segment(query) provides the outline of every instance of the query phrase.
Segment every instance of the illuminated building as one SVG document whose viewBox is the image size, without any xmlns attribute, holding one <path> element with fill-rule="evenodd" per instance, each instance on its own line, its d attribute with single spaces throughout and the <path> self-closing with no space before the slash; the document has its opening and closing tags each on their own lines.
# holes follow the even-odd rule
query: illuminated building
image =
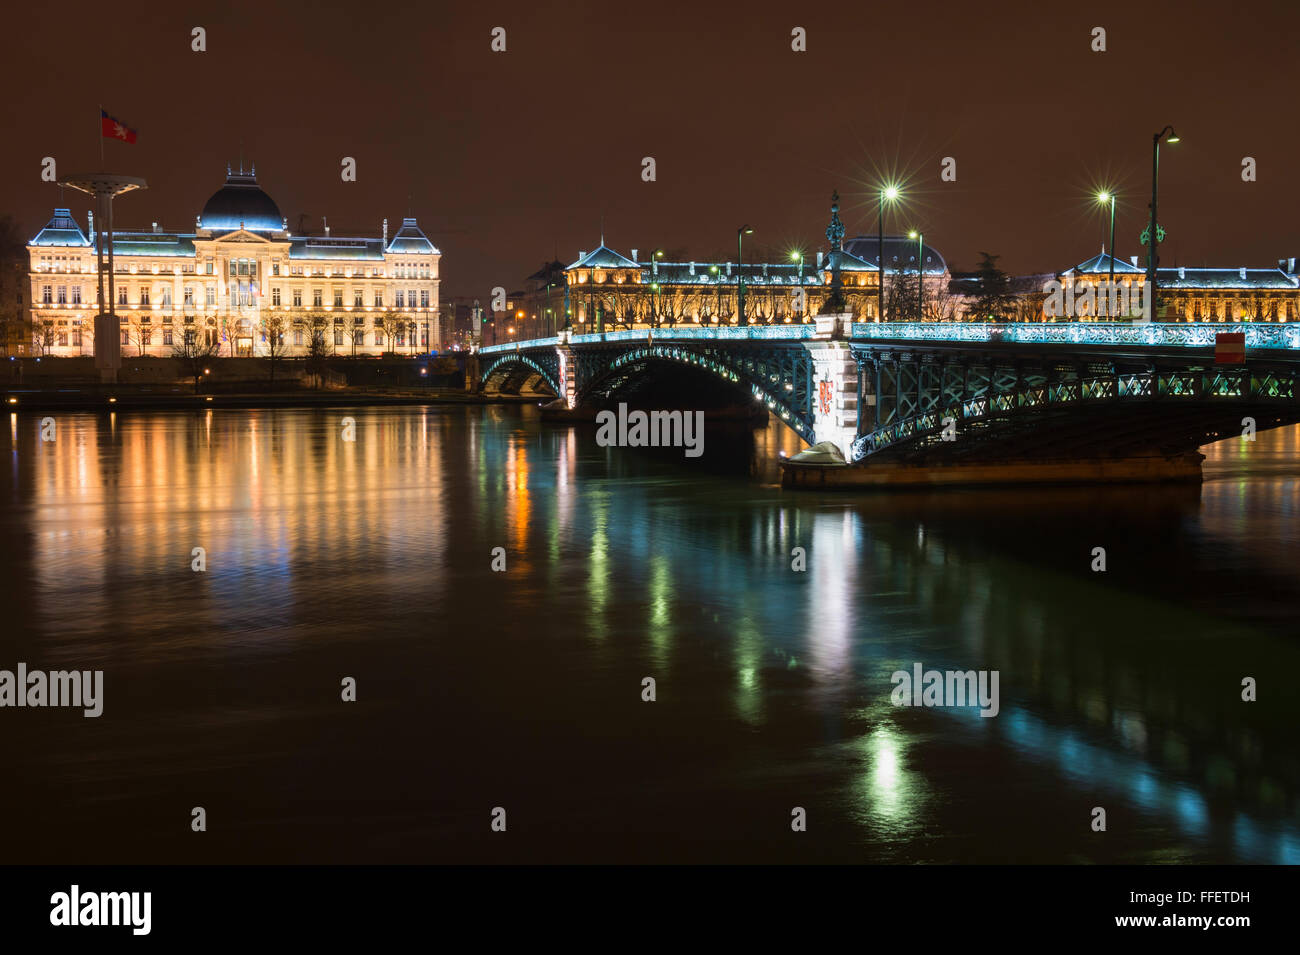
<svg viewBox="0 0 1300 955">
<path fill-rule="evenodd" d="M 123 355 L 170 356 L 185 334 L 219 346 L 221 356 L 256 356 L 269 354 L 271 336 L 279 336 L 283 355 L 306 355 L 314 336 L 327 352 L 364 355 L 425 352 L 439 343 L 439 252 L 410 216 L 390 239 L 385 218 L 381 236 L 354 237 L 334 235 L 293 236 L 274 201 L 258 185 L 254 171 L 227 172 L 226 182 L 205 204 L 191 233 L 164 232 L 156 225 L 148 232 L 114 231 L 116 311 L 121 325 Z M 60 208 L 27 246 L 30 263 L 32 353 L 60 356 L 92 355 L 97 291 L 93 219 L 85 231 L 67 208 Z"/>
</svg>

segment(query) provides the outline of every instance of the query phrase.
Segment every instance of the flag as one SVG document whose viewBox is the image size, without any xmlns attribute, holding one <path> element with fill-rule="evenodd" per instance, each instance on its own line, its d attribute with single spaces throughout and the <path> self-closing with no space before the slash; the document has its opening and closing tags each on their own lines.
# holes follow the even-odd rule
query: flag
<svg viewBox="0 0 1300 955">
<path fill-rule="evenodd" d="M 101 109 L 101 126 L 102 136 L 132 144 L 137 141 L 137 130 L 130 128 Z"/>
<path fill-rule="evenodd" d="M 1234 333 L 1217 333 L 1215 345 L 1215 364 L 1237 364 L 1245 362 L 1245 335 L 1241 332 Z"/>
</svg>

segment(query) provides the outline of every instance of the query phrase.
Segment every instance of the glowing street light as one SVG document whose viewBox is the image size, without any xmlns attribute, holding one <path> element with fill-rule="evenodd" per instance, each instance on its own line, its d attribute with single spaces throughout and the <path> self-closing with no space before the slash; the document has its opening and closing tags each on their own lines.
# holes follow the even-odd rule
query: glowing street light
<svg viewBox="0 0 1300 955">
<path fill-rule="evenodd" d="M 1153 136 L 1152 195 L 1150 207 L 1151 212 L 1149 228 L 1148 267 L 1151 296 L 1151 316 L 1153 321 L 1158 315 L 1157 280 L 1157 251 L 1159 239 L 1159 227 L 1157 218 L 1158 204 L 1158 178 L 1160 141 L 1168 134 L 1167 140 L 1171 145 L 1181 141 L 1170 124 Z"/>
<path fill-rule="evenodd" d="M 1103 191 L 1097 195 L 1097 201 L 1104 204 L 1108 204 L 1110 208 L 1109 283 L 1107 298 L 1108 303 L 1113 301 L 1115 250 L 1114 246 L 1115 236 L 1115 202 L 1116 198 L 1114 194 Z M 1108 317 L 1114 318 L 1110 314 L 1108 305 Z"/>
<path fill-rule="evenodd" d="M 742 326 L 747 325 L 747 319 L 745 313 L 745 287 L 743 277 L 743 235 L 752 234 L 754 230 L 746 223 L 737 229 L 738 253 L 738 324 Z"/>
<path fill-rule="evenodd" d="M 883 227 L 884 205 L 887 200 L 892 203 L 900 197 L 900 190 L 893 184 L 882 187 L 879 191 L 878 212 L 878 315 L 877 320 L 883 322 L 885 318 L 884 309 L 884 286 L 885 266 L 883 242 Z"/>
<path fill-rule="evenodd" d="M 923 321 L 923 261 L 922 257 L 923 249 L 923 235 L 919 232 L 914 230 L 909 232 L 909 238 L 916 239 L 918 243 L 917 250 L 918 278 L 918 321 Z"/>
</svg>

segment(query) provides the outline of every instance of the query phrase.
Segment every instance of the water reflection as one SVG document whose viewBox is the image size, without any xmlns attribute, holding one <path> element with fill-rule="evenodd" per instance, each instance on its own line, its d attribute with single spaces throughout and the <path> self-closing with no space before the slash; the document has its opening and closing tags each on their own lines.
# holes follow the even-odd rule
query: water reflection
<svg viewBox="0 0 1300 955">
<path fill-rule="evenodd" d="M 531 408 L 485 408 L 62 415 L 56 442 L 40 442 L 36 417 L 11 415 L 4 568 L 16 658 L 105 667 L 118 694 L 103 738 L 49 718 L 3 737 L 10 760 L 50 779 L 38 793 L 5 795 L 5 809 L 17 813 L 89 811 L 67 783 L 120 788 L 122 802 L 98 806 L 106 824 L 138 828 L 122 805 L 166 798 L 195 784 L 256 793 L 239 819 L 261 832 L 258 853 L 282 862 L 304 858 L 339 813 L 363 815 L 389 848 L 356 835 L 357 859 L 475 857 L 470 835 L 456 823 L 462 804 L 504 786 L 548 824 L 514 843 L 521 858 L 750 858 L 749 853 L 897 861 L 1300 861 L 1296 821 L 1300 768 L 1289 738 L 1298 705 L 1272 683 L 1256 705 L 1239 702 L 1240 675 L 1273 676 L 1299 664 L 1291 609 L 1300 593 L 1292 516 L 1300 470 L 1300 430 L 1262 433 L 1253 447 L 1224 442 L 1209 449 L 1203 489 L 1076 489 L 861 495 L 792 495 L 775 487 L 775 451 L 800 447 L 787 428 L 708 434 L 706 458 L 596 447 L 591 431 L 543 424 Z M 1002 713 L 892 707 L 889 674 L 918 662 L 931 669 L 999 669 Z M 757 806 L 815 804 L 807 847 L 773 848 Z M 376 715 L 342 730 L 325 706 L 340 674 L 361 672 Z M 711 836 L 658 828 L 653 820 L 691 814 L 708 797 L 735 807 L 735 824 Z M 200 733 L 211 770 L 192 766 L 170 722 Z M 1086 810 L 1107 805 L 1116 839 L 1092 840 Z M 339 759 L 369 767 L 321 794 Z M 170 837 L 151 830 L 139 858 L 166 858 Z M 1098 543 L 1108 547 L 1111 570 L 1093 575 L 1087 556 Z M 643 676 L 657 679 L 659 701 L 648 710 L 638 697 Z M 206 549 L 207 573 L 190 571 L 193 547 Z M 172 770 L 140 773 L 142 751 Z M 375 780 L 388 780 L 383 803 L 371 806 Z M 506 571 L 492 569 L 495 547 L 505 549 Z M 356 441 L 344 440 L 343 417 L 354 418 Z"/>
</svg>

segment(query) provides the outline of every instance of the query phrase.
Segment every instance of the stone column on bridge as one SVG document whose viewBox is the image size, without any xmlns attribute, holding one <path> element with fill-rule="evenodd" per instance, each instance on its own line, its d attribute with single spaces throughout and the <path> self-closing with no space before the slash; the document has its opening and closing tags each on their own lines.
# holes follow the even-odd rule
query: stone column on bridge
<svg viewBox="0 0 1300 955">
<path fill-rule="evenodd" d="M 831 441 L 840 449 L 847 461 L 852 462 L 852 445 L 857 436 L 859 395 L 858 382 L 858 365 L 851 352 L 846 336 L 840 337 L 853 321 L 850 313 L 817 315 L 817 330 L 814 340 L 803 342 L 814 363 L 813 406 L 815 442 Z"/>
<path fill-rule="evenodd" d="M 562 330 L 559 336 L 560 341 L 556 348 L 558 360 L 558 382 L 561 392 L 559 396 L 564 400 L 566 409 L 572 410 L 575 406 L 576 400 L 576 371 L 573 354 L 569 342 L 571 333 L 567 330 Z"/>
</svg>

